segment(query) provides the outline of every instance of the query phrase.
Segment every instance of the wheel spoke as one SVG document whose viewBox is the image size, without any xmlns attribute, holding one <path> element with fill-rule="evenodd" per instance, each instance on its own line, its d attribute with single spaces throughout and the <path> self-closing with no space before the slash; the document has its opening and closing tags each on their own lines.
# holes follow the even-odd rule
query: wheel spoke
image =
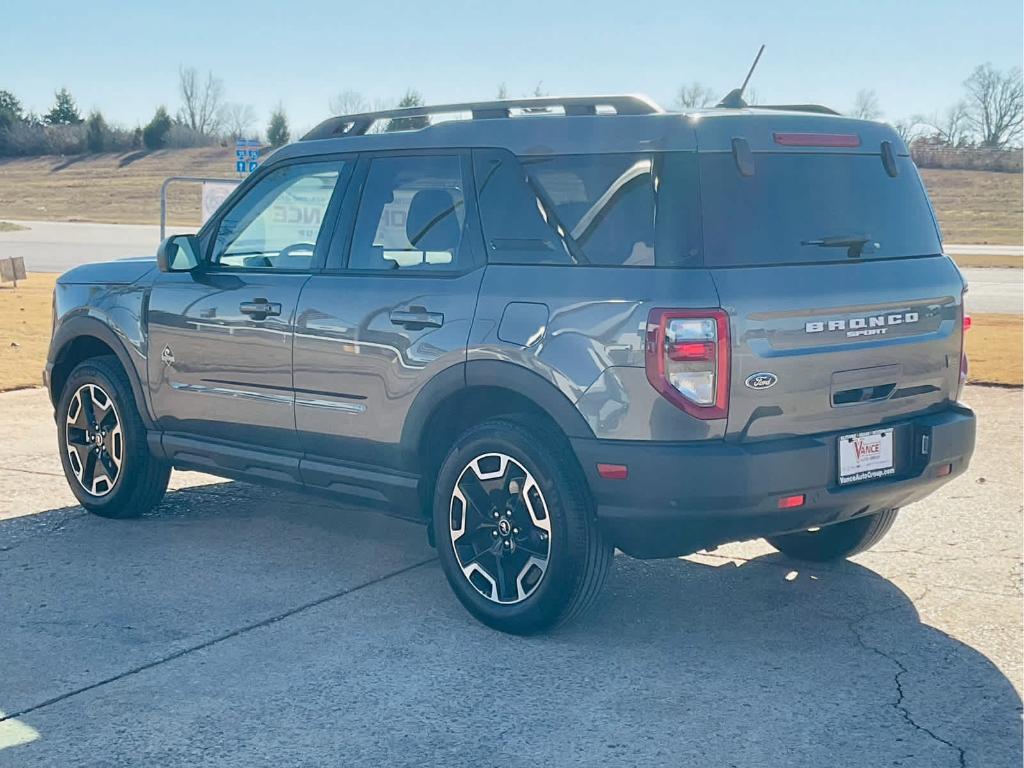
<svg viewBox="0 0 1024 768">
<path fill-rule="evenodd" d="M 81 389 L 79 395 L 81 402 L 81 414 L 85 424 L 90 429 L 97 423 L 91 387 L 85 387 Z"/>
<path fill-rule="evenodd" d="M 67 441 L 69 445 L 80 446 L 91 445 L 90 441 L 86 437 L 86 430 L 69 424 L 67 431 Z"/>
</svg>

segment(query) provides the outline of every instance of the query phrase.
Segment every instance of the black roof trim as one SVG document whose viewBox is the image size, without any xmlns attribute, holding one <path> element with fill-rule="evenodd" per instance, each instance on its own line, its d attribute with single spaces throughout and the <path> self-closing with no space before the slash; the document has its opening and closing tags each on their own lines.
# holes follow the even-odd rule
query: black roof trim
<svg viewBox="0 0 1024 768">
<path fill-rule="evenodd" d="M 509 118 L 512 109 L 539 110 L 554 107 L 561 107 L 566 115 L 596 115 L 598 107 L 610 107 L 619 115 L 643 115 L 663 112 L 662 108 L 646 97 L 637 95 L 612 95 L 603 96 L 538 97 L 403 108 L 332 117 L 322 122 L 302 137 L 303 141 L 363 135 L 378 121 L 464 112 L 470 112 L 474 119 Z"/>
<path fill-rule="evenodd" d="M 748 105 L 747 108 L 752 109 L 760 109 L 782 111 L 790 111 L 834 115 L 842 114 L 824 105 L 808 104 L 772 105 L 758 105 Z"/>
</svg>

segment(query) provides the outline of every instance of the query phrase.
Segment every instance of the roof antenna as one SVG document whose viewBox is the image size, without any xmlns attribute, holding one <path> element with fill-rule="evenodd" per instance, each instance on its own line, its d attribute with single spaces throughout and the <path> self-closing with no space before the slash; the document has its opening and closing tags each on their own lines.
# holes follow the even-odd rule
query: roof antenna
<svg viewBox="0 0 1024 768">
<path fill-rule="evenodd" d="M 742 108 L 748 106 L 742 97 L 746 87 L 754 71 L 765 48 L 765 44 L 762 44 L 740 88 L 730 91 L 716 106 L 720 108 Z"/>
</svg>

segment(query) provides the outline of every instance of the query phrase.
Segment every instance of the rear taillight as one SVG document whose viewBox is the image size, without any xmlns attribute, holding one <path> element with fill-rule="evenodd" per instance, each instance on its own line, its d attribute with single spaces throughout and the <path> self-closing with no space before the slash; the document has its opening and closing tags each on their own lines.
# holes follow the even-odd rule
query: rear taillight
<svg viewBox="0 0 1024 768">
<path fill-rule="evenodd" d="M 728 411 L 729 381 L 730 364 L 728 315 L 720 309 L 689 310 L 653 309 L 648 317 L 646 347 L 646 371 L 648 380 L 665 398 L 691 415 L 701 419 L 726 418 Z"/>
<path fill-rule="evenodd" d="M 966 335 L 972 326 L 972 317 L 964 312 L 962 322 L 961 353 L 959 383 L 957 393 L 957 401 L 961 398 L 965 386 L 967 382 L 969 370 L 968 358 L 966 354 Z"/>
</svg>

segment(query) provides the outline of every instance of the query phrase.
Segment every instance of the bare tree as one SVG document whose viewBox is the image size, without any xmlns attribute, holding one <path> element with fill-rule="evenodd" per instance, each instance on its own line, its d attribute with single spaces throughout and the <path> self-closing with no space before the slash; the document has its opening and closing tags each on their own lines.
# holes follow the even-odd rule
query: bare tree
<svg viewBox="0 0 1024 768">
<path fill-rule="evenodd" d="M 367 100 L 360 92 L 353 90 L 344 90 L 329 99 L 329 108 L 332 115 L 345 115 L 356 114 L 369 111 L 369 104 Z"/>
<path fill-rule="evenodd" d="M 893 128 L 908 147 L 916 140 L 923 136 L 930 125 L 925 119 L 918 115 L 915 115 L 897 120 L 891 124 Z"/>
<path fill-rule="evenodd" d="M 256 121 L 256 115 L 252 105 L 234 102 L 223 105 L 219 117 L 220 124 L 230 137 L 234 139 L 245 138 L 252 128 Z"/>
<path fill-rule="evenodd" d="M 942 113 L 937 112 L 927 119 L 922 118 L 922 122 L 933 132 L 934 140 L 938 143 L 953 147 L 964 146 L 968 143 L 970 128 L 968 120 L 968 107 L 966 102 L 960 101 L 948 108 Z"/>
<path fill-rule="evenodd" d="M 882 116 L 882 111 L 880 108 L 878 97 L 874 90 L 866 89 L 861 89 L 856 95 L 853 107 L 850 112 L 850 116 L 858 119 L 875 120 Z"/>
<path fill-rule="evenodd" d="M 1024 98 L 1021 70 L 1015 67 L 1005 73 L 995 70 L 989 63 L 977 67 L 964 83 L 968 96 L 967 121 L 977 134 L 981 147 L 1001 148 L 1021 137 L 1022 105 Z"/>
<path fill-rule="evenodd" d="M 682 109 L 691 109 L 705 107 L 710 105 L 714 102 L 716 94 L 711 89 L 696 81 L 684 86 L 678 90 L 676 98 L 676 105 Z"/>
<path fill-rule="evenodd" d="M 223 101 L 223 82 L 208 71 L 205 81 L 201 82 L 198 71 L 194 68 L 179 68 L 179 88 L 182 104 L 178 117 L 180 122 L 203 135 L 215 134 L 220 126 L 221 108 Z"/>
<path fill-rule="evenodd" d="M 508 93 L 507 88 L 505 82 L 499 84 L 497 92 L 496 99 L 500 100 L 504 100 L 508 98 Z"/>
</svg>

